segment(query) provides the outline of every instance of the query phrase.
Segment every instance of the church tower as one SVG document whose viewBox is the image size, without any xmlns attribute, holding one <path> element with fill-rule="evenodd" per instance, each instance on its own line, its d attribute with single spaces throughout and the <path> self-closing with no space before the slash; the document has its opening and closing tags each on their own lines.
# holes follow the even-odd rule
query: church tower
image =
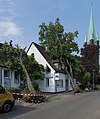
<svg viewBox="0 0 100 119">
<path fill-rule="evenodd" d="M 86 36 L 85 37 L 84 45 L 82 49 L 81 47 L 81 61 L 84 66 L 85 67 L 87 71 L 91 73 L 91 81 L 93 78 L 94 72 L 95 74 L 95 80 L 96 78 L 96 77 L 99 73 L 99 39 L 95 31 L 94 25 L 93 12 L 91 7 L 90 21 L 89 24 L 88 35 Z"/>
<path fill-rule="evenodd" d="M 99 45 L 98 42 L 99 44 L 98 40 L 99 41 L 97 34 L 95 32 L 94 24 L 93 15 L 92 8 L 91 8 L 90 21 L 89 25 L 88 36 L 85 36 L 85 42 L 83 43 L 90 45 Z"/>
</svg>

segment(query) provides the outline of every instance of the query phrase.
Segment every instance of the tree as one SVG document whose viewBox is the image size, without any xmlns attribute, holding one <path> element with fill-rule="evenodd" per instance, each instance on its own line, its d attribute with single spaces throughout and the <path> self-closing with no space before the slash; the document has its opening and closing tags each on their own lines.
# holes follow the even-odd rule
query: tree
<svg viewBox="0 0 100 119">
<path fill-rule="evenodd" d="M 73 90 L 75 91 L 73 92 L 77 92 L 78 88 L 76 84 L 76 82 L 74 76 L 75 66 L 76 62 L 75 55 L 74 57 L 73 52 L 76 53 L 74 52 L 78 53 L 79 51 L 78 45 L 75 41 L 75 37 L 78 37 L 78 33 L 76 30 L 74 33 L 70 32 L 68 33 L 64 32 L 64 28 L 61 24 L 59 19 L 58 17 L 55 21 L 55 23 L 51 22 L 47 25 L 44 23 L 42 23 L 39 27 L 40 29 L 39 34 L 39 38 L 41 46 L 45 48 L 46 51 L 52 59 L 59 59 L 64 68 L 64 69 L 70 80 L 72 85 Z M 80 64 L 77 61 L 78 65 Z"/>
<path fill-rule="evenodd" d="M 74 75 L 78 82 L 80 82 L 80 85 L 81 89 L 85 89 L 87 86 L 89 89 L 90 82 L 89 84 L 91 75 L 88 71 L 87 72 L 84 66 L 80 64 L 82 63 L 80 62 L 78 63 L 81 63 L 77 66 L 74 67 L 76 67 L 74 72 L 75 74 Z"/>
<path fill-rule="evenodd" d="M 93 76 L 93 72 L 95 69 L 95 75 L 98 75 L 99 73 L 99 46 L 97 45 L 85 44 L 83 49 L 82 47 L 81 50 L 81 57 L 82 55 L 81 60 L 81 64 L 84 65 L 85 69 L 89 72 L 91 73 L 91 80 Z M 89 81 L 92 83 L 92 80 Z"/>
<path fill-rule="evenodd" d="M 23 78 L 26 79 L 26 80 L 30 93 L 35 93 L 35 90 L 32 84 L 32 80 L 33 81 L 36 79 L 42 79 L 42 76 L 43 66 L 38 64 L 35 60 L 33 56 L 32 55 L 30 56 L 29 57 L 25 51 L 26 50 L 21 48 L 17 45 L 16 44 L 14 48 L 11 43 L 13 42 L 10 42 L 10 46 L 7 42 L 5 42 L 0 50 L 0 52 L 2 52 L 5 56 L 5 62 L 4 62 L 6 67 L 10 69 L 20 71 L 18 72 L 23 73 Z"/>
</svg>

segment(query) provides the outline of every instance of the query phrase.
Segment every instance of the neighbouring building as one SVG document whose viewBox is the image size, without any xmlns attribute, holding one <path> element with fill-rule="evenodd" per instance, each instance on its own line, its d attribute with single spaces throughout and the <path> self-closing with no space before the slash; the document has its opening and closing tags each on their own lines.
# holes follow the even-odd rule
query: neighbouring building
<svg viewBox="0 0 100 119">
<path fill-rule="evenodd" d="M 0 84 L 6 88 L 10 87 L 17 88 L 20 86 L 20 75 L 17 71 L 13 70 L 13 71 L 8 69 L 4 64 L 5 57 L 4 54 L 0 53 Z M 3 44 L 0 44 L 0 48 L 2 45 Z"/>
<path fill-rule="evenodd" d="M 52 92 L 50 93 L 60 92 L 72 90 L 71 86 L 70 81 L 68 78 L 68 77 L 64 72 L 62 69 L 62 67 L 59 61 L 57 60 L 51 60 L 49 56 L 41 46 L 33 42 L 32 42 L 29 48 L 28 49 L 27 54 L 30 55 L 32 54 L 37 62 L 40 64 L 41 64 L 46 68 L 46 72 L 44 74 L 44 80 L 37 80 L 37 82 L 41 91 L 44 92 Z"/>
<path fill-rule="evenodd" d="M 81 50 L 81 61 L 84 66 L 85 66 L 86 70 L 90 72 L 91 73 L 91 77 L 90 82 L 93 83 L 93 81 L 94 77 L 96 81 L 96 78 L 99 74 L 99 46 L 100 48 L 99 43 L 99 39 L 95 31 L 94 26 L 93 13 L 91 8 L 90 20 L 88 34 L 89 35 L 85 36 L 85 40 L 83 48 Z"/>
</svg>

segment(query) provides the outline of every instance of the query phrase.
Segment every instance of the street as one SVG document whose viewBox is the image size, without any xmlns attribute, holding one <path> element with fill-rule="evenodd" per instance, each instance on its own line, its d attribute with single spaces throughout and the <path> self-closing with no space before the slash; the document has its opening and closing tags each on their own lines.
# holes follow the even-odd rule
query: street
<svg viewBox="0 0 100 119">
<path fill-rule="evenodd" d="M 8 113 L 4 114 L 0 113 L 0 119 L 100 119 L 100 91 L 95 91 L 93 92 L 85 93 L 76 95 L 72 95 L 70 98 L 70 95 L 67 99 L 67 96 L 61 99 L 56 100 L 39 105 L 35 106 L 34 105 L 30 106 L 26 106 L 16 105 L 12 111 Z"/>
</svg>

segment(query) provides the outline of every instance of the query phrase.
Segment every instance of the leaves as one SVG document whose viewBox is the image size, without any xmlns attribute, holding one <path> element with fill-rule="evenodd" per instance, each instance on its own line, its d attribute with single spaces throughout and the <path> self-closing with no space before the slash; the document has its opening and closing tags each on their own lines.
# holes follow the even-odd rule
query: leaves
<svg viewBox="0 0 100 119">
<path fill-rule="evenodd" d="M 28 56 L 26 52 L 25 53 L 25 48 L 23 49 L 18 45 L 19 44 L 15 45 L 15 47 L 11 46 L 6 42 L 5 42 L 0 50 L 0 52 L 2 52 L 5 56 L 5 66 L 9 68 L 10 69 L 19 71 L 22 75 L 23 73 L 22 68 L 20 60 L 20 58 L 22 59 L 25 66 L 28 72 L 31 79 L 42 79 L 43 75 L 42 74 L 43 70 L 43 66 L 38 64 L 34 58 L 33 56 Z M 26 75 L 23 75 L 24 80 L 25 78 L 24 76 Z M 36 73 L 38 72 L 39 74 Z"/>
<path fill-rule="evenodd" d="M 80 58 L 75 56 L 76 55 L 72 55 L 76 53 L 78 54 L 79 53 L 79 49 L 78 45 L 75 40 L 78 36 L 78 31 L 73 32 L 75 33 L 70 32 L 66 33 L 65 31 L 64 33 L 64 28 L 60 22 L 59 18 L 57 18 L 54 23 L 52 22 L 51 22 L 48 24 L 43 23 L 39 28 L 40 28 L 39 35 L 40 44 L 44 47 L 46 51 L 49 55 L 51 58 L 52 59 L 58 59 L 63 63 L 61 64 L 65 67 L 63 68 L 66 69 L 66 73 L 70 75 L 71 81 L 73 81 L 72 84 L 74 84 L 74 78 L 78 78 L 78 75 L 81 71 L 82 67 L 80 63 Z"/>
<path fill-rule="evenodd" d="M 47 25 L 44 23 L 43 22 L 41 26 L 40 24 L 39 38 L 41 46 L 43 46 L 48 53 L 51 57 L 52 58 L 58 58 L 62 56 L 63 56 L 67 58 L 72 52 L 77 52 L 77 53 L 79 52 L 78 45 L 75 41 L 75 37 L 77 37 L 78 33 L 76 30 L 73 34 L 72 32 L 67 33 L 65 32 L 64 34 L 64 28 L 61 24 L 59 19 L 58 17 L 55 21 L 55 23 L 51 22 Z"/>
</svg>

